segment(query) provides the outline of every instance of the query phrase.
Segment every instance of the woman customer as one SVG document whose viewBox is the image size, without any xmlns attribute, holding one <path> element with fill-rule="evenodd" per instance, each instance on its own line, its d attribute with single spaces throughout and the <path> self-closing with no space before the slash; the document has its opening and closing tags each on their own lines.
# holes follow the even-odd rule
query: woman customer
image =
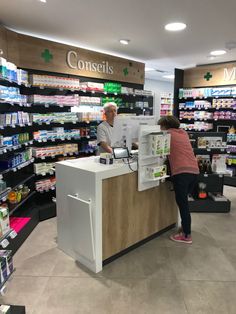
<svg viewBox="0 0 236 314">
<path fill-rule="evenodd" d="M 176 202 L 179 208 L 181 219 L 182 229 L 181 227 L 178 233 L 171 236 L 170 239 L 176 242 L 180 242 L 190 244 L 192 243 L 191 230 L 191 217 L 189 209 L 188 200 L 188 195 L 192 192 L 197 181 L 197 176 L 199 172 L 198 164 L 193 152 L 189 138 L 187 132 L 180 128 L 180 123 L 178 119 L 172 116 L 166 116 L 168 117 L 163 117 L 158 121 L 158 125 L 160 125 L 161 130 L 167 130 L 171 135 L 170 154 L 168 158 L 169 160 L 170 167 L 173 185 L 174 187 Z"/>
</svg>

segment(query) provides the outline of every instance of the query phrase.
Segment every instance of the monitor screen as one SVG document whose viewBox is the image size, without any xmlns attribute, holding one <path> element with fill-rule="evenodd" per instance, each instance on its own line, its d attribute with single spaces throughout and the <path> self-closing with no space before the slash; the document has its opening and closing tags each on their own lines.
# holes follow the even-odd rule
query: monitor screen
<svg viewBox="0 0 236 314">
<path fill-rule="evenodd" d="M 115 147 L 117 148 L 113 148 L 113 154 L 115 159 L 120 159 L 129 158 L 129 153 L 128 148 L 124 147 L 126 148 L 121 147 L 123 148 L 119 147 Z"/>
</svg>

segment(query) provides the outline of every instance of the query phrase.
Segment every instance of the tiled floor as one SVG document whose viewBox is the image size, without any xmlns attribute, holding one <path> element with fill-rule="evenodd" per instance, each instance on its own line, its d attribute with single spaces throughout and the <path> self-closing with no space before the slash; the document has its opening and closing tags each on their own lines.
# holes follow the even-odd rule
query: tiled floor
<svg viewBox="0 0 236 314">
<path fill-rule="evenodd" d="M 56 219 L 41 222 L 15 256 L 14 261 L 16 271 L 12 280 L 8 285 L 8 290 L 5 296 L 0 299 L 1 303 L 21 304 L 26 305 L 27 313 L 40 314 L 73 314 L 102 313 L 111 314 L 115 313 L 136 314 L 182 314 L 186 313 L 195 314 L 199 313 L 208 314 L 236 314 L 236 189 L 227 187 L 224 194 L 232 201 L 232 211 L 228 214 L 193 214 L 193 246 L 188 246 L 171 242 L 168 238 L 169 232 L 107 265 L 102 272 L 96 275 L 88 271 L 57 249 L 56 240 Z"/>
</svg>

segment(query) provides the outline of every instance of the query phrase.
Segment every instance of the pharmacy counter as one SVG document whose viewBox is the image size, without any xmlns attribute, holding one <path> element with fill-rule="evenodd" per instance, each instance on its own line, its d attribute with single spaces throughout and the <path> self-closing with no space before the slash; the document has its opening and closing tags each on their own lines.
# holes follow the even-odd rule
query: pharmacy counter
<svg viewBox="0 0 236 314">
<path fill-rule="evenodd" d="M 131 164 L 132 170 L 124 163 L 116 163 L 112 165 L 105 165 L 98 163 L 97 157 L 79 159 L 60 162 L 56 164 L 57 190 L 58 243 L 59 248 L 94 272 L 98 272 L 102 270 L 103 261 L 108 260 L 112 257 L 140 242 L 171 226 L 177 222 L 177 210 L 174 197 L 174 193 L 170 190 L 169 182 L 162 183 L 157 187 L 140 192 L 137 191 L 138 179 L 137 171 L 131 171 L 135 170 L 136 164 Z"/>
</svg>

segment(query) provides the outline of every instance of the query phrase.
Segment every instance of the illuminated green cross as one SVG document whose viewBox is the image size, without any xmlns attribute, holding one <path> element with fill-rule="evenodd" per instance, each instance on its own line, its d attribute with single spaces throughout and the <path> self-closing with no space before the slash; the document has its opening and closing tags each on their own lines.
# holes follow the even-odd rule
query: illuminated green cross
<svg viewBox="0 0 236 314">
<path fill-rule="evenodd" d="M 41 56 L 44 60 L 46 62 L 50 62 L 50 61 L 53 57 L 53 56 L 48 49 L 45 49 L 44 52 L 42 52 Z"/>
<path fill-rule="evenodd" d="M 124 68 L 123 71 L 123 72 L 126 77 L 129 73 L 127 68 Z"/>
<path fill-rule="evenodd" d="M 209 72 L 207 72 L 204 77 L 204 80 L 205 78 L 208 82 L 212 77 L 212 74 Z"/>
</svg>

